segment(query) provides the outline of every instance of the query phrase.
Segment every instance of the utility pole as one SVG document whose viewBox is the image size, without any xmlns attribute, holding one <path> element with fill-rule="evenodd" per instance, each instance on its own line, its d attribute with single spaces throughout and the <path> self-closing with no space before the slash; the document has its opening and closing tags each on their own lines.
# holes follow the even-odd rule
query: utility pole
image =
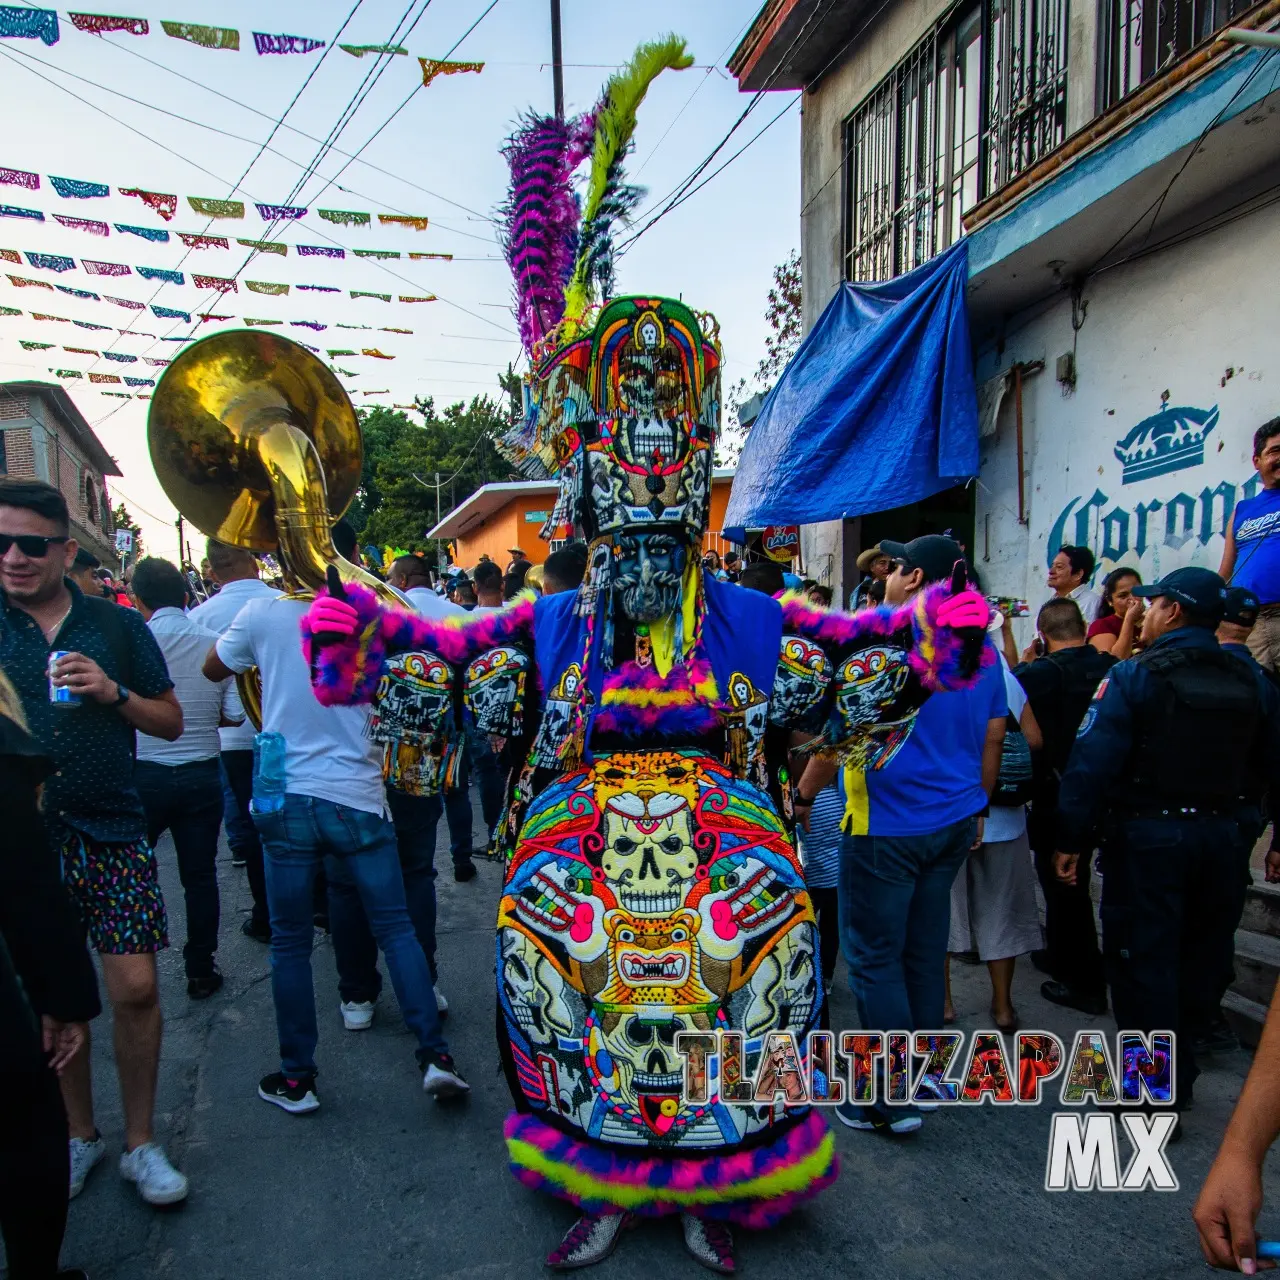
<svg viewBox="0 0 1280 1280">
<path fill-rule="evenodd" d="M 554 109 L 557 120 L 564 120 L 563 63 L 560 0 L 550 0 L 551 19 L 552 55 L 554 98 Z"/>
<path fill-rule="evenodd" d="M 181 565 L 183 559 L 184 539 L 184 530 L 183 517 L 179 515 L 176 522 L 176 526 L 178 539 L 178 558 Z"/>
<path fill-rule="evenodd" d="M 440 503 L 440 492 L 441 486 L 440 473 L 437 469 L 434 474 L 436 493 L 437 516 L 436 525 L 438 526 L 441 520 Z"/>
</svg>

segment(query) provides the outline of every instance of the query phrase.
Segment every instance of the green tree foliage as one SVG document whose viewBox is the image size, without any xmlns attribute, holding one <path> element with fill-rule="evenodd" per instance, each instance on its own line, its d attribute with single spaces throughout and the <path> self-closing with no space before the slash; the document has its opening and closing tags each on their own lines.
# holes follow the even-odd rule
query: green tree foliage
<svg viewBox="0 0 1280 1280">
<path fill-rule="evenodd" d="M 416 399 L 414 414 L 380 407 L 359 411 L 364 435 L 364 467 L 361 486 L 348 516 L 358 531 L 361 544 L 433 551 L 436 544 L 425 536 L 437 522 L 437 505 L 441 517 L 485 483 L 510 479 L 510 469 L 497 453 L 493 441 L 511 426 L 511 410 L 507 401 L 485 395 L 473 399 L 469 406 L 459 402 L 438 413 L 432 398 Z"/>
<path fill-rule="evenodd" d="M 771 330 L 765 341 L 766 353 L 759 363 L 751 379 L 741 378 L 725 391 L 725 421 L 716 457 L 717 465 L 736 465 L 748 432 L 739 423 L 739 409 L 755 395 L 768 393 L 798 348 L 802 335 L 802 285 L 801 262 L 798 252 L 793 250 L 785 261 L 774 268 L 773 285 L 767 296 L 765 318 Z"/>
<path fill-rule="evenodd" d="M 144 555 L 142 530 L 122 501 L 118 501 L 112 510 L 113 529 L 127 529 L 133 532 L 133 551 L 130 558 L 135 562 Z"/>
</svg>

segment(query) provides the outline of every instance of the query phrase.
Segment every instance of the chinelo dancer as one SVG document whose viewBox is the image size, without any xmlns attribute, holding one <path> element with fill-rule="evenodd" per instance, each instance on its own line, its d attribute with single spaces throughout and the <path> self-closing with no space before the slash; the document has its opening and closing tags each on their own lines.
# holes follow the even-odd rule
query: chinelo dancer
<svg viewBox="0 0 1280 1280">
<path fill-rule="evenodd" d="M 432 620 L 380 606 L 370 591 L 333 582 L 302 622 L 316 696 L 325 704 L 374 701 L 375 734 L 412 740 L 445 763 L 460 707 L 478 731 L 503 738 L 517 761 L 498 834 L 506 865 L 496 933 L 500 1040 L 514 1110 L 505 1126 L 511 1168 L 519 1181 L 578 1205 L 582 1215 L 546 1261 L 557 1270 L 585 1266 L 607 1257 L 633 1219 L 680 1214 L 689 1252 L 712 1271 L 735 1270 L 731 1224 L 768 1228 L 837 1176 L 832 1134 L 818 1110 L 775 1103 L 725 1104 L 714 1087 L 705 1105 L 683 1098 L 679 1032 L 740 1031 L 751 1075 L 770 1031 L 816 1029 L 825 1000 L 814 919 L 793 840 L 786 752 L 794 730 L 812 735 L 811 747 L 871 766 L 898 750 L 928 693 L 969 684 L 980 665 L 987 604 L 976 592 L 933 587 L 909 606 L 850 615 L 816 610 L 800 595 L 778 600 L 719 581 L 700 566 L 720 408 L 717 325 L 679 302 L 650 296 L 612 297 L 609 227 L 633 199 L 620 174 L 641 96 L 658 71 L 690 63 L 678 38 L 643 47 L 584 120 L 526 119 L 506 151 L 514 173 L 506 233 L 530 360 L 525 419 L 504 444 L 525 475 L 558 477 L 561 491 L 543 536 L 587 540 L 588 575 L 577 591 L 517 600 L 483 617 Z M 592 159 L 579 219 L 570 179 L 588 154 Z"/>
</svg>

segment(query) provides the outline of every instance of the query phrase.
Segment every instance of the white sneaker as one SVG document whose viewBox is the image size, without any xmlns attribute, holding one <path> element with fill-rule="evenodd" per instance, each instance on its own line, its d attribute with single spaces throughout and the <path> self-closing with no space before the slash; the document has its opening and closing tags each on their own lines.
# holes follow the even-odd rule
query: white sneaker
<svg viewBox="0 0 1280 1280">
<path fill-rule="evenodd" d="M 69 1141 L 70 1168 L 69 1199 L 77 1197 L 83 1189 L 89 1173 L 92 1169 L 106 1154 L 105 1142 L 99 1137 L 88 1141 L 73 1137 Z"/>
<path fill-rule="evenodd" d="M 360 1002 L 340 1002 L 340 1009 L 345 1029 L 354 1032 L 368 1030 L 374 1021 L 375 1004 L 370 1000 Z"/>
<path fill-rule="evenodd" d="M 446 998 L 440 989 L 436 986 L 434 993 L 439 1018 L 443 1020 L 449 1014 L 449 1004 Z"/>
<path fill-rule="evenodd" d="M 151 1205 L 169 1205 L 185 1200 L 189 1190 L 189 1180 L 172 1166 L 160 1145 L 154 1142 L 142 1145 L 121 1155 L 119 1166 L 122 1177 L 135 1183 L 142 1199 Z"/>
</svg>

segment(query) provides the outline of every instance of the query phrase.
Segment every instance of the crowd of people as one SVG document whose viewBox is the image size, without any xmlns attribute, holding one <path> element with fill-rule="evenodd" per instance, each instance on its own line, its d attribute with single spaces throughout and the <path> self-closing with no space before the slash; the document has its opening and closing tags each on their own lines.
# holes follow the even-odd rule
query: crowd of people
<svg viewBox="0 0 1280 1280">
<path fill-rule="evenodd" d="M 449 1051 L 436 947 L 435 848 L 440 817 L 446 818 L 455 880 L 476 877 L 470 783 L 476 782 L 485 829 L 494 832 L 504 810 L 512 761 L 501 742 L 467 726 L 444 788 L 419 785 L 418 763 L 370 738 L 365 708 L 321 704 L 298 633 L 309 606 L 264 583 L 252 553 L 209 540 L 201 601 L 180 567 L 153 556 L 132 566 L 126 610 L 71 536 L 65 499 L 40 482 L 0 480 L 0 784 L 11 835 L 0 862 L 0 1030 L 6 1041 L 0 1088 L 10 1119 L 0 1130 L 0 1218 L 14 1280 L 57 1272 L 66 1207 L 108 1151 L 93 1114 L 89 1025 L 101 1006 L 85 943 L 99 955 L 125 1121 L 119 1169 L 150 1205 L 176 1204 L 190 1190 L 153 1129 L 162 1028 L 155 959 L 170 937 L 154 849 L 169 831 L 185 902 L 184 964 L 190 1000 L 220 991 L 217 851 L 222 830 L 253 902 L 242 932 L 269 947 L 280 1063 L 259 1082 L 259 1097 L 294 1114 L 317 1110 L 318 1013 L 310 957 L 317 924 L 332 934 L 342 1025 L 354 1033 L 372 1026 L 382 985 L 379 950 L 411 1033 L 424 1090 L 439 1101 L 464 1097 L 471 1087 Z M 1016 652 L 1008 609 L 993 616 L 977 681 L 924 700 L 911 733 L 868 769 L 795 748 L 793 800 L 827 983 L 843 951 L 862 1026 L 925 1031 L 955 1020 L 951 961 L 986 964 L 992 1024 L 1009 1033 L 1021 1025 L 1011 990 L 1018 957 L 1044 970 L 1043 998 L 1096 1019 L 1110 1007 L 1121 1027 L 1178 1033 L 1176 1110 L 1189 1108 L 1207 1057 L 1236 1043 L 1221 1014 L 1254 849 L 1280 787 L 1279 559 L 1257 532 L 1280 495 L 1280 419 L 1259 430 L 1253 450 L 1264 488 L 1237 511 L 1221 572 L 1182 567 L 1147 585 L 1135 568 L 1117 567 L 1093 590 L 1097 564 L 1087 547 L 1062 546 L 1053 558 L 1031 645 Z M 1207 1258 L 1222 1267 L 1250 1261 L 1262 1155 L 1280 1127 L 1280 1004 L 1196 1215 Z M 517 547 L 505 569 L 492 559 L 440 576 L 422 555 L 403 555 L 385 566 L 385 582 L 408 610 L 433 621 L 498 610 L 523 592 L 575 592 L 588 572 L 586 545 L 569 542 L 535 569 Z M 902 543 L 884 539 L 861 555 L 854 609 L 905 606 L 954 576 L 965 552 L 951 536 L 927 535 Z M 831 590 L 768 561 L 707 552 L 702 565 L 718 581 L 828 609 Z M 848 1102 L 834 1109 L 843 1125 L 899 1136 L 920 1129 L 927 1106 Z M 257 671 L 261 730 L 251 726 L 236 681 Z M 341 522 L 333 532 L 339 554 L 357 559 L 356 535 Z M 1089 883 L 1102 872 L 1100 946 Z M 1280 882 L 1280 851 L 1272 841 L 1265 876 Z"/>
</svg>

